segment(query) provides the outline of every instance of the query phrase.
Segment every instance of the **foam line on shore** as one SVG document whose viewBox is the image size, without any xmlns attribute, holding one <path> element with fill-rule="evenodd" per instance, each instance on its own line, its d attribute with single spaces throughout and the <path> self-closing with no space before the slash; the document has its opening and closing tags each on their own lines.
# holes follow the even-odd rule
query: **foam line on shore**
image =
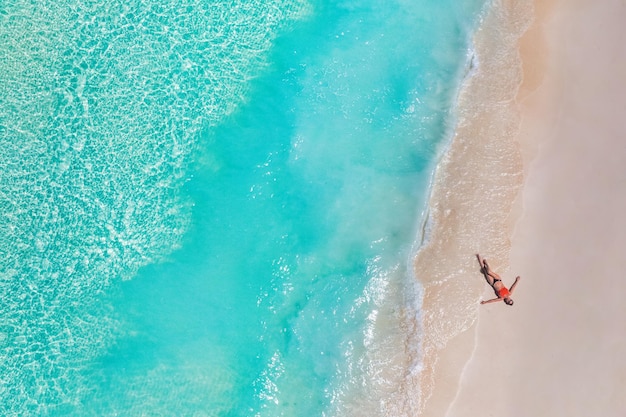
<svg viewBox="0 0 626 417">
<path fill-rule="evenodd" d="M 438 165 L 433 181 L 427 223 L 424 227 L 425 236 L 414 262 L 416 277 L 424 287 L 422 323 L 424 334 L 421 353 L 423 369 L 412 381 L 420 391 L 420 416 L 443 415 L 455 395 L 461 371 L 475 345 L 474 332 L 467 332 L 477 319 L 479 302 L 485 286 L 474 253 L 484 253 L 499 271 L 507 271 L 511 236 L 514 220 L 511 216 L 513 204 L 521 188 L 523 177 L 522 156 L 516 139 L 520 124 L 520 116 L 515 99 L 523 78 L 518 43 L 533 19 L 533 6 L 530 0 L 519 2 L 496 0 L 489 5 L 474 39 L 475 56 L 472 60 L 472 68 L 459 95 L 457 109 L 457 126 L 449 148 Z"/>
</svg>

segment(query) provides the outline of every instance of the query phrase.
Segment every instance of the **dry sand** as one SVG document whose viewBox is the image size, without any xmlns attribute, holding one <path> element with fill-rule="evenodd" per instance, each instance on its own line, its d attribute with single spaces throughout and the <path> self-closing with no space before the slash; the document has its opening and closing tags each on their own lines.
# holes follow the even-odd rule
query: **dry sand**
<svg viewBox="0 0 626 417">
<path fill-rule="evenodd" d="M 512 238 L 510 270 L 505 269 L 504 282 L 509 286 L 516 274 L 523 277 L 515 293 L 515 307 L 498 303 L 481 306 L 477 324 L 457 340 L 463 340 L 448 348 L 466 350 L 476 342 L 472 356 L 463 371 L 457 396 L 447 411 L 447 417 L 506 416 L 510 417 L 587 416 L 619 417 L 626 414 L 626 251 L 626 68 L 626 3 L 622 0 L 557 0 L 546 2 L 536 0 L 536 21 L 523 40 L 521 47 L 525 78 L 517 98 L 522 111 L 520 140 L 524 162 L 524 187 L 515 212 L 519 219 Z M 484 299 L 493 297 L 485 284 Z M 506 258 L 494 262 L 506 263 Z"/>
</svg>

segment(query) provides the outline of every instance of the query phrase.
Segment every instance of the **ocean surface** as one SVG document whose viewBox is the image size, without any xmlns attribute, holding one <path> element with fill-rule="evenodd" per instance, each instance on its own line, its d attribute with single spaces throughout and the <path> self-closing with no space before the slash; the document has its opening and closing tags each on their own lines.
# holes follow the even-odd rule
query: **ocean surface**
<svg viewBox="0 0 626 417">
<path fill-rule="evenodd" d="M 486 0 L 393 1 L 365 0 L 142 1 L 4 0 L 0 5 L 0 407 L 1 416 L 379 416 L 409 413 L 420 389 L 403 387 L 404 375 L 420 372 L 420 301 L 420 286 L 410 267 L 420 241 L 432 174 L 454 131 L 456 98 L 471 61 L 472 40 Z"/>
</svg>

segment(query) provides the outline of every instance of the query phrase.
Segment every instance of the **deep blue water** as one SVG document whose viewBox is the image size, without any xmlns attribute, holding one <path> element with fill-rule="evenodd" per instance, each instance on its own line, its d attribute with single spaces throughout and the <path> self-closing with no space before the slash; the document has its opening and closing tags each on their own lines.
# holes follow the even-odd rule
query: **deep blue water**
<svg viewBox="0 0 626 417">
<path fill-rule="evenodd" d="M 368 401 L 384 400 L 386 394 L 374 385 L 383 364 L 368 359 L 377 345 L 389 342 L 379 323 L 402 321 L 401 314 L 381 318 L 382 305 L 397 304 L 404 312 L 420 313 L 410 268 L 433 169 L 454 128 L 454 105 L 483 1 L 263 1 L 92 2 L 71 0 L 30 3 L 10 0 L 0 5 L 0 206 L 2 210 L 0 245 L 0 414 L 10 416 L 313 416 L 346 414 L 346 405 L 368 392 Z"/>
</svg>

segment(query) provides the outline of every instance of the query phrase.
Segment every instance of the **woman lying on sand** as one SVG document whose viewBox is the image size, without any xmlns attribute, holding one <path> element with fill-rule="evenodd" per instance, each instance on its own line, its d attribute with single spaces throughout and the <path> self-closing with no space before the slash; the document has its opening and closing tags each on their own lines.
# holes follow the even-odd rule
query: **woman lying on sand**
<svg viewBox="0 0 626 417">
<path fill-rule="evenodd" d="M 479 254 L 476 255 L 481 266 L 481 272 L 484 274 L 487 281 L 493 288 L 497 296 L 497 298 L 485 301 L 481 301 L 481 304 L 492 303 L 492 302 L 503 301 L 508 305 L 513 305 L 514 301 L 510 298 L 521 276 L 516 277 L 515 281 L 509 289 L 505 287 L 500 276 L 491 270 L 486 260 L 481 258 Z"/>
</svg>

